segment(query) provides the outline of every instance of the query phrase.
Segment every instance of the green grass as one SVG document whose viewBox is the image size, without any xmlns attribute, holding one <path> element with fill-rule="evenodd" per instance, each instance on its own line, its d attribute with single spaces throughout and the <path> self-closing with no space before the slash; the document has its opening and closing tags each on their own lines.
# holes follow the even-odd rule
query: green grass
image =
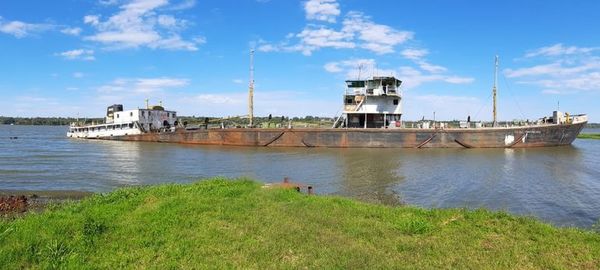
<svg viewBox="0 0 600 270">
<path fill-rule="evenodd" d="M 491 212 L 486 210 L 442 209 L 427 210 L 411 207 L 392 207 L 364 203 L 337 197 L 303 195 L 290 190 L 262 188 L 258 182 L 242 180 L 212 179 L 188 185 L 175 184 L 121 189 L 105 195 L 96 195 L 79 202 L 56 207 L 39 214 L 33 213 L 21 219 L 0 221 L 0 264 L 3 269 L 38 268 L 76 268 L 197 269 L 210 268 L 279 269 L 316 268 L 323 269 L 370 268 L 454 269 L 458 268 L 481 269 L 493 268 L 510 269 L 600 269 L 600 234 L 590 231 L 554 227 L 529 218 L 517 217 L 501 212 Z"/>
<path fill-rule="evenodd" d="M 582 139 L 600 139 L 600 133 L 582 133 L 578 135 L 577 138 Z"/>
</svg>

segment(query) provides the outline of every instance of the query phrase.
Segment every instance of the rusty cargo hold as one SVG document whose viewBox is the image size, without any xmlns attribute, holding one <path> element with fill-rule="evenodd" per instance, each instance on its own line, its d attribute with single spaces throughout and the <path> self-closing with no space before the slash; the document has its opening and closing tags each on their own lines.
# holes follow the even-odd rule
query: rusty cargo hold
<svg viewBox="0 0 600 270">
<path fill-rule="evenodd" d="M 189 130 L 177 129 L 173 132 L 159 132 L 134 135 L 108 137 L 103 139 L 117 140 L 214 145 L 275 147 L 330 147 L 353 148 L 367 147 L 380 148 L 490 148 L 535 147 L 568 145 L 573 142 L 586 123 L 575 123 L 577 124 L 541 125 L 521 127 L 508 127 L 469 129 L 425 129 L 409 128 L 387 129 L 346 129 L 342 128 L 316 129 L 269 129 L 247 128 L 213 129 Z"/>
</svg>

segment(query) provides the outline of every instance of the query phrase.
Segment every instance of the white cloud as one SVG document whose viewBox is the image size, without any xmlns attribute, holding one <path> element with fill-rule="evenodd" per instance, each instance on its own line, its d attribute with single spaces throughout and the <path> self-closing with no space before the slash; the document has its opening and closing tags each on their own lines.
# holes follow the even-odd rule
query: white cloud
<svg viewBox="0 0 600 270">
<path fill-rule="evenodd" d="M 13 35 L 17 38 L 21 38 L 32 35 L 33 33 L 45 31 L 53 28 L 53 25 L 43 24 L 35 24 L 27 23 L 20 21 L 16 21 L 4 22 L 1 16 L 0 18 L 0 32 L 7 34 Z"/>
<path fill-rule="evenodd" d="M 378 24 L 372 22 L 370 17 L 360 12 L 350 11 L 343 22 L 344 27 L 341 31 L 356 34 L 358 38 L 361 42 L 360 46 L 375 53 L 380 54 L 393 53 L 395 46 L 406 42 L 414 37 L 414 33 L 409 31 L 401 31 L 386 25 Z"/>
<path fill-rule="evenodd" d="M 435 103 L 441 105 L 447 104 L 449 102 L 474 102 L 478 101 L 478 99 L 474 97 L 466 96 L 459 96 L 439 95 L 435 95 L 431 94 L 429 95 L 419 95 L 414 97 L 415 100 L 426 101 Z"/>
<path fill-rule="evenodd" d="M 280 51 L 291 52 L 300 52 L 305 55 L 312 55 L 313 52 L 322 48 L 353 48 L 357 45 L 352 40 L 353 35 L 351 33 L 341 32 L 322 26 L 308 25 L 300 33 L 288 35 L 285 41 L 278 45 L 270 44 L 263 40 L 258 41 L 259 45 L 257 49 L 258 51 L 267 52 L 276 52 Z M 293 38 L 298 38 L 299 40 L 297 44 L 291 45 L 289 43 Z"/>
<path fill-rule="evenodd" d="M 135 94 L 154 94 L 169 89 L 175 89 L 184 87 L 189 85 L 189 79 L 164 77 L 160 77 L 156 78 L 121 78 L 113 80 L 111 83 L 97 87 L 98 92 L 105 94 L 108 93 Z"/>
<path fill-rule="evenodd" d="M 412 48 L 410 49 L 406 49 L 401 52 L 401 55 L 417 64 L 422 70 L 427 71 L 433 73 L 442 73 L 447 71 L 447 68 L 429 63 L 425 58 L 429 53 L 429 51 L 425 49 L 416 49 Z"/>
<path fill-rule="evenodd" d="M 552 63 L 550 64 L 538 65 L 531 67 L 515 69 L 515 70 L 509 68 L 504 70 L 504 74 L 509 78 L 516 77 L 533 76 L 538 75 L 545 75 L 554 73 L 559 72 L 562 68 L 559 63 Z"/>
<path fill-rule="evenodd" d="M 159 40 L 152 44 L 149 44 L 148 47 L 155 49 L 163 49 L 180 50 L 197 51 L 197 44 L 202 44 L 202 42 L 194 41 L 187 41 L 182 39 L 179 35 L 173 34 L 172 36 L 166 37 Z"/>
<path fill-rule="evenodd" d="M 185 79 L 173 78 L 168 78 L 164 77 L 162 78 L 146 78 L 136 79 L 134 84 L 133 91 L 140 93 L 152 93 L 154 92 L 172 88 L 180 88 L 189 85 L 189 80 Z"/>
<path fill-rule="evenodd" d="M 80 60 L 91 61 L 95 60 L 94 54 L 94 50 L 78 49 L 74 49 L 76 50 L 72 50 L 59 53 L 56 54 L 68 60 Z"/>
<path fill-rule="evenodd" d="M 276 52 L 280 51 L 281 48 L 277 46 L 270 44 L 260 44 L 257 49 L 258 51 L 265 52 Z"/>
<path fill-rule="evenodd" d="M 600 47 L 587 47 L 589 48 L 584 47 L 570 46 L 566 47 L 559 43 L 554 45 L 540 48 L 534 50 L 526 54 L 525 57 L 548 56 L 574 55 L 575 54 L 586 54 L 594 51 L 600 49 Z"/>
<path fill-rule="evenodd" d="M 186 26 L 186 21 L 169 14 L 158 14 L 168 9 L 169 0 L 132 0 L 121 5 L 117 13 L 104 20 L 98 15 L 88 15 L 84 17 L 84 22 L 94 27 L 97 31 L 94 35 L 85 37 L 85 40 L 94 41 L 107 45 L 110 49 L 117 49 L 146 47 L 154 49 L 185 50 L 192 51 L 198 50 L 198 45 L 204 43 L 205 39 L 197 39 L 187 40 L 182 37 L 179 32 Z M 195 1 L 185 1 L 180 3 L 179 8 L 182 8 L 195 5 Z"/>
<path fill-rule="evenodd" d="M 309 20 L 315 20 L 324 21 L 332 23 L 336 22 L 336 17 L 340 15 L 339 4 L 334 0 L 309 0 L 304 3 L 304 7 L 306 14 L 306 18 Z"/>
<path fill-rule="evenodd" d="M 100 22 L 100 16 L 98 15 L 88 15 L 84 16 L 84 22 L 85 24 L 89 24 L 93 26 L 98 25 Z"/>
<path fill-rule="evenodd" d="M 304 55 L 311 55 L 313 51 L 323 48 L 354 48 L 355 44 L 351 41 L 352 35 L 344 32 L 340 32 L 323 27 L 318 28 L 308 27 L 303 30 L 303 31 L 296 35 L 302 42 L 296 46 L 288 47 L 289 50 L 301 51 Z"/>
<path fill-rule="evenodd" d="M 175 19 L 175 17 L 171 15 L 159 15 L 158 18 L 158 24 L 161 26 L 168 28 L 172 28 L 176 26 L 177 26 L 177 19 Z"/>
<path fill-rule="evenodd" d="M 441 95 L 432 94 L 420 95 L 415 92 L 406 92 L 404 99 L 404 115 L 408 116 L 410 120 L 418 120 L 422 118 L 429 119 L 433 119 L 435 111 L 436 120 L 443 120 L 462 119 L 466 120 L 468 116 L 471 116 L 472 121 L 482 120 L 482 116 L 487 117 L 487 114 L 483 115 L 479 115 L 478 113 L 484 104 L 483 104 L 481 100 L 475 97 L 467 96 Z"/>
<path fill-rule="evenodd" d="M 545 94 L 557 95 L 562 94 L 561 92 L 557 90 L 547 89 L 546 90 L 542 90 L 542 93 Z"/>
<path fill-rule="evenodd" d="M 454 84 L 463 84 L 472 83 L 474 80 L 474 78 L 467 77 L 449 76 L 451 77 L 447 77 L 443 80 L 446 82 Z"/>
<path fill-rule="evenodd" d="M 326 64 L 325 63 L 324 68 L 325 70 L 332 73 L 335 73 L 343 71 L 344 70 L 340 67 L 339 63 L 335 62 L 331 62 Z"/>
<path fill-rule="evenodd" d="M 416 49 L 412 48 L 414 49 L 404 49 L 401 53 L 401 55 L 408 59 L 413 60 L 419 60 L 426 56 L 429 53 L 428 50 L 424 49 Z"/>
<path fill-rule="evenodd" d="M 243 104 L 245 100 L 243 94 L 230 95 L 218 94 L 202 94 L 195 97 L 198 101 L 202 103 L 215 104 Z"/>
<path fill-rule="evenodd" d="M 80 72 L 75 72 L 71 75 L 75 78 L 79 78 L 77 79 L 82 78 L 86 75 L 84 73 Z"/>
<path fill-rule="evenodd" d="M 473 78 L 442 74 L 425 69 L 421 71 L 409 66 L 403 66 L 396 69 L 383 68 L 378 68 L 374 59 L 350 59 L 348 60 L 334 62 L 330 62 L 324 65 L 325 70 L 332 73 L 345 73 L 346 79 L 363 79 L 374 76 L 395 76 L 403 81 L 403 88 L 408 89 L 417 87 L 424 83 L 439 81 L 453 84 L 466 84 L 471 83 L 475 80 Z"/>
<path fill-rule="evenodd" d="M 112 5 L 115 5 L 119 3 L 119 0 L 101 0 L 98 2 L 102 5 L 106 5 L 108 6 Z"/>
<path fill-rule="evenodd" d="M 255 92 L 254 108 L 256 116 L 266 116 L 270 114 L 274 115 L 297 116 L 313 115 L 326 116 L 334 116 L 339 107 L 339 100 L 335 98 L 329 100 L 325 99 L 316 100 L 310 94 L 296 91 L 272 90 L 262 90 Z M 233 116 L 242 116 L 247 115 L 247 103 L 248 93 L 244 91 L 235 92 L 203 93 L 198 95 L 173 97 L 169 103 L 180 109 L 179 115 Z"/>
<path fill-rule="evenodd" d="M 379 54 L 386 54 L 395 52 L 395 47 L 412 39 L 415 33 L 408 31 L 399 30 L 389 26 L 375 23 L 367 16 L 359 12 L 351 11 L 345 17 L 339 30 L 328 26 L 309 24 L 299 33 L 295 34 L 288 34 L 283 42 L 275 44 L 260 40 L 258 50 L 265 52 L 276 52 L 280 51 L 289 52 L 300 52 L 306 55 L 310 55 L 314 52 L 322 48 L 347 49 L 360 48 Z"/>
<path fill-rule="evenodd" d="M 67 27 L 67 28 L 62 29 L 60 32 L 67 35 L 78 36 L 82 31 L 82 29 L 78 27 L 70 28 Z"/>
<path fill-rule="evenodd" d="M 178 3 L 174 3 L 173 6 L 170 7 L 169 10 L 182 10 L 189 9 L 195 6 L 196 4 L 196 0 L 183 0 Z"/>
<path fill-rule="evenodd" d="M 418 70 L 411 67 L 403 66 L 405 67 L 400 67 L 398 74 L 399 78 L 403 81 L 403 87 L 406 89 L 416 88 L 422 84 L 432 82 L 444 82 L 452 84 L 465 84 L 472 83 L 475 79 L 468 77 L 463 77 L 446 75 L 438 74 L 426 74 Z"/>
<path fill-rule="evenodd" d="M 335 62 L 330 62 L 325 64 L 324 67 L 325 70 L 332 73 L 340 73 L 345 72 L 345 76 L 352 79 L 361 78 L 363 79 L 370 76 L 374 75 L 376 72 L 380 74 L 390 74 L 389 70 L 387 71 L 375 71 L 376 64 L 374 59 L 351 59 Z M 393 70 L 391 73 L 395 73 Z"/>
<path fill-rule="evenodd" d="M 421 61 L 417 61 L 417 63 L 421 69 L 432 73 L 441 73 L 447 71 L 447 68 L 438 65 L 434 65 L 424 60 L 419 60 Z"/>
<path fill-rule="evenodd" d="M 200 45 L 206 43 L 206 38 L 201 36 L 197 36 L 191 39 L 197 44 Z"/>
<path fill-rule="evenodd" d="M 236 79 L 232 80 L 234 82 L 232 83 L 238 84 L 242 84 L 245 82 L 241 79 Z"/>
<path fill-rule="evenodd" d="M 537 64 L 532 66 L 513 69 L 506 69 L 502 72 L 509 78 L 518 78 L 522 79 L 517 83 L 537 86 L 542 88 L 542 93 L 549 94 L 569 94 L 576 93 L 580 91 L 599 91 L 600 87 L 600 57 L 593 54 L 599 47 L 594 47 L 586 48 L 574 46 L 564 46 L 560 43 L 555 45 L 539 48 L 528 53 L 524 56 L 533 60 L 537 60 Z M 549 60 L 552 62 L 546 63 L 543 62 Z"/>
<path fill-rule="evenodd" d="M 514 69 L 505 69 L 504 72 L 507 77 L 521 77 L 543 75 L 550 75 L 557 76 L 572 75 L 584 72 L 594 71 L 600 69 L 600 58 L 596 57 L 591 57 L 584 60 L 577 60 L 576 62 L 570 61 L 559 61 L 548 64 L 543 64 L 525 68 Z"/>
</svg>

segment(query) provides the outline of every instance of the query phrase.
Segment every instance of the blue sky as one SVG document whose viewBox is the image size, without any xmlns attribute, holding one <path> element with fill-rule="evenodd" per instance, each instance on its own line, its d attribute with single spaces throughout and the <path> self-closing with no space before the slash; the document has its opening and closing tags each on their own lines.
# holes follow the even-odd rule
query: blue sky
<svg viewBox="0 0 600 270">
<path fill-rule="evenodd" d="M 255 62 L 256 76 L 255 115 L 333 116 L 340 112 L 345 78 L 357 78 L 360 65 L 362 77 L 393 74 L 404 81 L 404 119 L 432 118 L 435 111 L 437 119 L 462 119 L 469 115 L 475 120 L 490 120 L 494 54 L 500 55 L 499 100 L 499 118 L 506 120 L 543 117 L 556 108 L 573 113 L 588 113 L 591 121 L 600 122 L 600 36 L 599 1 L 459 1 L 269 0 L 68 0 L 46 1 L 21 0 L 0 2 L 0 116 L 103 116 L 107 104 L 122 103 L 127 108 L 143 107 L 146 97 L 153 103 L 162 101 L 167 108 L 178 111 L 182 115 L 240 116 L 246 113 L 249 55 L 250 48 L 256 48 Z"/>
</svg>

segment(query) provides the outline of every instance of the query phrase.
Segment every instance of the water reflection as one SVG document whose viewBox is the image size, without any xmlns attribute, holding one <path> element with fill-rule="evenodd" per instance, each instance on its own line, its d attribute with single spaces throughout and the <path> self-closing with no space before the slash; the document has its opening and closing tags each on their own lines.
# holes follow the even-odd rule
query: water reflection
<svg viewBox="0 0 600 270">
<path fill-rule="evenodd" d="M 402 160 L 398 152 L 390 149 L 341 149 L 337 157 L 337 163 L 341 170 L 342 177 L 339 194 L 352 197 L 358 198 L 364 201 L 382 203 L 390 205 L 398 205 L 402 204 L 399 194 L 393 189 L 405 178 L 397 174 L 402 170 Z"/>
<path fill-rule="evenodd" d="M 156 159 L 152 157 L 152 151 L 148 151 L 148 149 L 143 149 L 144 153 L 150 162 L 139 162 L 142 154 L 142 148 L 143 144 L 134 142 L 128 142 L 99 141 L 95 142 L 100 145 L 102 157 L 101 156 L 104 165 L 101 169 L 107 172 L 108 180 L 119 186 L 124 185 L 133 185 L 142 183 L 137 176 L 147 171 L 146 167 L 156 168 L 167 167 L 155 163 Z"/>
</svg>

